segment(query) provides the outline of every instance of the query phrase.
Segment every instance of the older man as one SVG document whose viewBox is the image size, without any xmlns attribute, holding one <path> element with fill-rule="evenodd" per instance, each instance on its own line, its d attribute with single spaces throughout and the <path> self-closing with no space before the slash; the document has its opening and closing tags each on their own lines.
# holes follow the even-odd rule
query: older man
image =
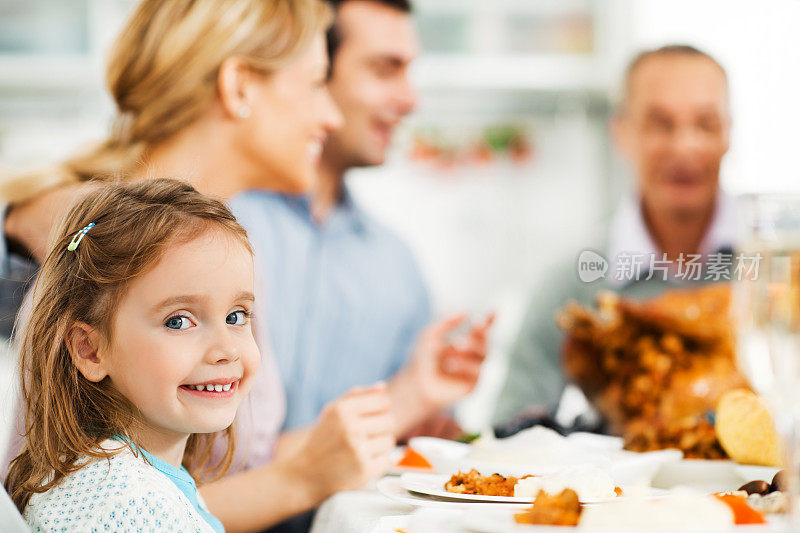
<svg viewBox="0 0 800 533">
<path fill-rule="evenodd" d="M 512 350 L 507 378 L 496 409 L 495 422 L 505 422 L 525 407 L 536 406 L 555 409 L 566 384 L 559 362 L 560 345 L 563 339 L 554 322 L 553 314 L 569 300 L 589 304 L 599 289 L 611 289 L 631 297 L 649 297 L 679 283 L 720 280 L 720 270 L 712 268 L 712 263 L 729 263 L 735 225 L 732 200 L 719 189 L 720 164 L 729 146 L 730 123 L 727 78 L 724 69 L 709 55 L 689 46 L 673 45 L 642 53 L 633 60 L 626 73 L 621 105 L 611 124 L 614 143 L 635 174 L 635 195 L 622 202 L 611 222 L 606 242 L 597 247 L 609 261 L 605 277 L 589 282 L 566 272 L 576 272 L 577 255 L 546 279 L 535 293 L 521 330 Z M 707 267 L 701 272 L 695 269 L 687 276 L 691 262 Z"/>
</svg>

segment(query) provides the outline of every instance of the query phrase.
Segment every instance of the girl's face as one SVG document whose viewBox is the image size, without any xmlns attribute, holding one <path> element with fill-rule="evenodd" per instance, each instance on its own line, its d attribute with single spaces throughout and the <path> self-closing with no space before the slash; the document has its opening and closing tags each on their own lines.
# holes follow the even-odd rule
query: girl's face
<svg viewBox="0 0 800 533">
<path fill-rule="evenodd" d="M 232 424 L 237 408 L 248 392 L 260 362 L 259 352 L 251 330 L 250 313 L 253 303 L 253 262 L 249 252 L 238 240 L 219 229 L 212 229 L 185 243 L 171 245 L 156 266 L 130 283 L 116 310 L 110 342 L 99 355 L 113 386 L 138 408 L 151 435 L 142 435 L 144 441 L 157 435 L 168 436 L 221 431 Z"/>
<path fill-rule="evenodd" d="M 247 90 L 252 115 L 242 122 L 243 129 L 239 138 L 243 153 L 256 164 L 257 168 L 263 169 L 263 183 L 254 183 L 254 187 L 265 186 L 278 192 L 294 194 L 305 192 L 312 186 L 324 142 L 329 133 L 340 126 L 342 119 L 326 88 L 327 64 L 326 44 L 321 32 L 314 40 L 308 50 L 284 68 L 268 76 L 257 77 Z"/>
</svg>

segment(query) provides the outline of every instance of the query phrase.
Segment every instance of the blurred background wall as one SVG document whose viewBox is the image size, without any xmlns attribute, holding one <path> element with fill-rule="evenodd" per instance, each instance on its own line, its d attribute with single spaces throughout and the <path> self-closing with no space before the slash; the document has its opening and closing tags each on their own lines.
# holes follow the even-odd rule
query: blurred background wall
<svg viewBox="0 0 800 533">
<path fill-rule="evenodd" d="M 678 42 L 693 44 L 716 56 L 729 72 L 734 122 L 732 147 L 723 167 L 723 186 L 731 192 L 800 190 L 800 172 L 795 149 L 800 112 L 796 94 L 800 94 L 800 0 L 491 0 L 415 0 L 416 15 L 425 53 L 414 67 L 414 78 L 421 95 L 421 106 L 398 135 L 390 162 L 382 168 L 357 171 L 349 179 L 354 193 L 370 211 L 396 229 L 409 242 L 422 265 L 440 314 L 465 309 L 478 316 L 493 309 L 499 312 L 491 357 L 477 391 L 457 409 L 465 428 L 477 430 L 487 423 L 494 397 L 504 375 L 505 359 L 537 276 L 554 263 L 593 241 L 595 228 L 607 218 L 630 182 L 625 168 L 615 159 L 606 128 L 621 74 L 630 57 L 643 48 Z M 114 112 L 102 82 L 105 53 L 135 0 L 0 0 L 0 169 L 7 172 L 43 165 L 103 136 Z"/>
</svg>

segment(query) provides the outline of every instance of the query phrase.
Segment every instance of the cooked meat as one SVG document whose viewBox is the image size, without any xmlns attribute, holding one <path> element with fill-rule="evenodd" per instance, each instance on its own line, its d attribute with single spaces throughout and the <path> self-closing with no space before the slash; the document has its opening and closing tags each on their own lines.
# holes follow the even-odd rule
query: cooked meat
<svg viewBox="0 0 800 533">
<path fill-rule="evenodd" d="M 483 476 L 477 471 L 473 469 L 466 474 L 461 472 L 452 476 L 450 480 L 445 484 L 445 489 L 449 492 L 463 494 L 468 494 L 488 496 L 514 496 L 514 488 L 518 481 L 517 477 L 505 477 L 498 474 L 494 474 L 490 476 Z"/>
<path fill-rule="evenodd" d="M 550 495 L 543 491 L 539 491 L 532 507 L 524 512 L 515 514 L 515 521 L 520 524 L 550 525 L 563 526 L 574 526 L 578 525 L 581 512 L 581 506 L 579 502 L 577 493 L 570 489 L 564 489 L 560 494 Z"/>
<path fill-rule="evenodd" d="M 624 436 L 629 448 L 639 451 L 679 446 L 690 457 L 720 458 L 725 456 L 714 435 L 713 428 L 706 415 L 714 410 L 719 397 L 728 390 L 749 386 L 735 365 L 733 330 L 729 316 L 730 288 L 727 284 L 716 284 L 697 289 L 670 291 L 657 298 L 641 302 L 623 299 L 611 293 L 601 294 L 598 299 L 599 310 L 587 309 L 575 304 L 568 304 L 556 320 L 567 335 L 562 352 L 566 375 L 581 388 L 609 423 L 611 431 Z"/>
</svg>

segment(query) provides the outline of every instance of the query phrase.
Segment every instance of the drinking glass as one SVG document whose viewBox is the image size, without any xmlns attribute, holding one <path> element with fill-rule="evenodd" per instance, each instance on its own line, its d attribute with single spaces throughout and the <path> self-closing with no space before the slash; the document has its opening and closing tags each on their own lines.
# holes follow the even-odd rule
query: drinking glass
<svg viewBox="0 0 800 533">
<path fill-rule="evenodd" d="M 784 463 L 789 483 L 789 521 L 794 526 L 800 525 L 797 501 L 800 476 L 798 465 L 798 422 L 800 418 L 800 195 L 748 195 L 739 199 L 739 239 L 733 265 L 733 299 L 732 310 L 736 327 L 737 359 L 740 370 L 748 377 L 753 388 L 765 398 L 773 413 L 777 429 L 783 440 L 785 456 Z"/>
</svg>

